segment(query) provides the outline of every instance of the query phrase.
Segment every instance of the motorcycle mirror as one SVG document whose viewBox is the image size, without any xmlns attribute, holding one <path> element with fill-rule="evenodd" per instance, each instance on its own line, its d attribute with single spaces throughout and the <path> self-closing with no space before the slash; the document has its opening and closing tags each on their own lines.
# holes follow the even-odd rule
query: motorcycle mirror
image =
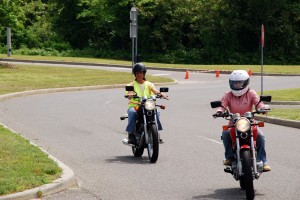
<svg viewBox="0 0 300 200">
<path fill-rule="evenodd" d="M 160 87 L 160 92 L 168 92 L 169 90 L 169 88 L 167 87 L 162 87 L 161 89 Z"/>
<path fill-rule="evenodd" d="M 127 91 L 134 91 L 134 86 L 126 86 L 125 89 Z"/>
<path fill-rule="evenodd" d="M 212 101 L 214 102 L 210 102 L 211 106 L 211 108 L 223 107 L 222 106 L 222 105 L 221 101 Z"/>
<path fill-rule="evenodd" d="M 261 95 L 260 97 L 260 101 L 269 102 L 271 102 L 272 96 L 265 96 Z"/>
</svg>

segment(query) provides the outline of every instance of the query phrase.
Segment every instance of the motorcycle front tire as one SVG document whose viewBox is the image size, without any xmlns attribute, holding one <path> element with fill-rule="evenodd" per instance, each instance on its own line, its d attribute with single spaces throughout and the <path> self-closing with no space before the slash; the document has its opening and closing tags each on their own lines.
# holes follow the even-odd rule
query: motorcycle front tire
<svg viewBox="0 0 300 200">
<path fill-rule="evenodd" d="M 132 146 L 132 151 L 135 157 L 141 157 L 142 156 L 144 152 L 144 148 L 139 147 L 135 146 L 133 148 Z"/>
<path fill-rule="evenodd" d="M 149 137 L 151 137 L 149 141 L 150 141 L 147 146 L 148 153 L 148 157 L 149 157 L 151 163 L 155 163 L 157 161 L 159 152 L 159 143 L 158 130 L 155 124 L 151 124 L 149 129 L 150 133 Z"/>
<path fill-rule="evenodd" d="M 250 150 L 245 150 L 241 152 L 242 166 L 244 174 L 243 178 L 242 176 L 244 183 L 245 187 L 246 195 L 247 200 L 251 200 L 254 199 L 255 193 L 254 195 L 254 190 L 253 179 L 252 170 L 251 157 Z"/>
<path fill-rule="evenodd" d="M 144 151 L 144 138 L 141 138 L 141 141 L 139 145 L 136 145 L 132 147 L 132 151 L 135 157 L 141 157 L 143 155 Z"/>
</svg>

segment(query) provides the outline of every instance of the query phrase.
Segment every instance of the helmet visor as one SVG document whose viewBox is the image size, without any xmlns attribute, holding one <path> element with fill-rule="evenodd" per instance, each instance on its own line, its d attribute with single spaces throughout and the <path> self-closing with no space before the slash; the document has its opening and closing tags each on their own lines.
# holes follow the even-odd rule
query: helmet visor
<svg viewBox="0 0 300 200">
<path fill-rule="evenodd" d="M 249 79 L 245 80 L 229 80 L 229 84 L 231 89 L 234 90 L 241 90 L 247 87 L 249 83 Z"/>
</svg>

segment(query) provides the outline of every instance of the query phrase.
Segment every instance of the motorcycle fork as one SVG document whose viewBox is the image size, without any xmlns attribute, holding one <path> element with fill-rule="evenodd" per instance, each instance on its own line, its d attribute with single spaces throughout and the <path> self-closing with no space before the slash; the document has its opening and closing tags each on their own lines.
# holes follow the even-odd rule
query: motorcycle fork
<svg viewBox="0 0 300 200">
<path fill-rule="evenodd" d="M 147 144 L 149 143 L 148 139 L 149 139 L 147 128 L 147 120 L 146 116 L 145 109 L 143 109 L 143 115 L 144 125 L 143 123 L 144 127 L 145 141 L 146 145 Z"/>
<path fill-rule="evenodd" d="M 252 161 L 254 176 L 257 180 L 258 179 L 260 174 L 257 172 L 257 169 L 256 156 L 254 144 L 253 132 L 251 130 L 251 136 L 250 140 L 251 140 L 250 146 L 251 144 L 252 157 Z"/>
<path fill-rule="evenodd" d="M 236 150 L 237 158 L 237 162 L 238 176 L 242 176 L 242 166 L 240 156 L 240 152 L 241 150 L 240 145 L 240 141 L 239 139 L 237 130 L 235 130 L 236 132 Z"/>
<path fill-rule="evenodd" d="M 252 166 L 255 178 L 258 179 L 260 174 L 257 171 L 256 158 L 255 153 L 254 140 L 253 136 L 253 132 L 251 130 L 250 144 L 250 148 L 252 155 L 252 159 L 251 157 L 252 162 Z M 242 174 L 242 166 L 240 156 L 241 146 L 240 148 L 240 143 L 237 131 L 236 129 L 236 143 L 237 151 L 236 149 L 238 165 L 238 173 L 240 177 Z"/>
<path fill-rule="evenodd" d="M 157 111 L 158 110 L 154 109 L 154 120 L 156 127 L 158 129 L 158 125 L 157 115 Z M 157 131 L 158 133 L 159 135 L 159 133 L 158 130 L 157 129 Z"/>
<path fill-rule="evenodd" d="M 147 121 L 147 119 L 146 115 L 145 110 L 143 110 L 143 114 L 144 122 L 145 122 L 144 124 L 145 136 L 146 144 L 150 143 L 149 142 L 149 137 L 150 139 L 148 128 L 147 126 L 152 124 L 155 123 L 157 129 L 158 125 L 157 120 L 157 116 L 156 109 L 154 109 L 153 113 L 154 121 L 152 120 L 150 120 L 154 122 L 151 122 Z"/>
</svg>

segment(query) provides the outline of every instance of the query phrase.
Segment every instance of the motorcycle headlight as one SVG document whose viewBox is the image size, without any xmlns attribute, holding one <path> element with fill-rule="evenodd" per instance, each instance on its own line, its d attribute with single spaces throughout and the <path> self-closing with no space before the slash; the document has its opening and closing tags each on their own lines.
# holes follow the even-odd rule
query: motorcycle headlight
<svg viewBox="0 0 300 200">
<path fill-rule="evenodd" d="M 247 132 L 250 128 L 250 121 L 248 119 L 244 118 L 240 118 L 236 123 L 236 125 L 235 125 L 237 130 L 241 132 Z"/>
<path fill-rule="evenodd" d="M 150 99 L 146 100 L 145 104 L 145 108 L 146 110 L 150 110 L 150 111 L 154 109 L 155 107 L 155 102 L 152 100 L 148 100 Z"/>
</svg>

